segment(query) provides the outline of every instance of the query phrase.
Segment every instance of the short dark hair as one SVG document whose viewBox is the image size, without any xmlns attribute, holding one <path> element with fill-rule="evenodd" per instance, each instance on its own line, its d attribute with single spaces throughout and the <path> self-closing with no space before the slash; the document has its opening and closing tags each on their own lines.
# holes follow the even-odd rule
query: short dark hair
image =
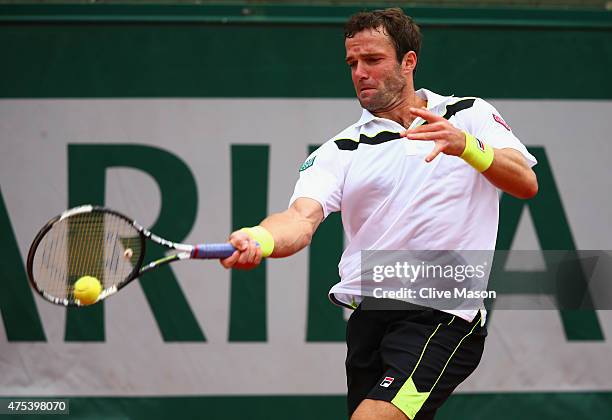
<svg viewBox="0 0 612 420">
<path fill-rule="evenodd" d="M 352 38 L 356 34 L 366 29 L 376 29 L 382 27 L 384 31 L 389 37 L 395 47 L 397 60 L 400 64 L 405 54 L 410 51 L 414 51 L 418 58 L 421 45 L 422 37 L 420 29 L 413 19 L 405 14 L 401 8 L 389 8 L 382 10 L 366 11 L 355 14 L 349 18 L 344 28 L 344 38 Z"/>
</svg>

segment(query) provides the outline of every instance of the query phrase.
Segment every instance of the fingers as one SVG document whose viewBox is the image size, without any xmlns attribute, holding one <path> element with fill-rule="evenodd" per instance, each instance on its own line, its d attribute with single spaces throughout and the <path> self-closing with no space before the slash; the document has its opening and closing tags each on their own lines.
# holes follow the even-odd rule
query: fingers
<svg viewBox="0 0 612 420">
<path fill-rule="evenodd" d="M 249 238 L 246 247 L 242 250 L 237 263 L 242 266 L 249 265 L 253 263 L 255 259 L 256 251 L 258 244 L 253 240 Z"/>
<path fill-rule="evenodd" d="M 426 156 L 425 161 L 428 163 L 432 161 L 441 151 L 442 153 L 442 147 L 437 143 L 436 143 L 431 153 Z"/>
<path fill-rule="evenodd" d="M 423 108 L 417 108 L 411 107 L 409 110 L 412 114 L 420 117 L 431 123 L 439 121 L 443 121 L 444 119 L 443 117 L 436 114 Z"/>
<path fill-rule="evenodd" d="M 465 148 L 465 133 L 454 126 L 446 120 L 441 117 L 438 121 L 433 122 L 429 124 L 425 124 L 405 131 L 402 135 L 410 140 L 421 141 L 435 141 L 434 150 L 427 156 L 426 161 L 430 162 L 441 152 L 448 155 L 460 156 Z"/>
<path fill-rule="evenodd" d="M 234 252 L 230 257 L 223 259 L 220 260 L 221 265 L 225 268 L 228 269 L 234 266 L 236 263 L 240 255 L 240 251 L 234 251 Z"/>
<path fill-rule="evenodd" d="M 229 241 L 237 250 L 229 257 L 220 261 L 222 266 L 227 269 L 231 268 L 242 269 L 250 269 L 255 267 L 261 263 L 262 257 L 262 251 L 257 242 L 250 238 L 249 235 L 242 231 L 235 231 L 230 236 Z"/>
<path fill-rule="evenodd" d="M 261 262 L 263 257 L 263 252 L 261 248 L 261 247 L 258 246 L 256 249 L 256 253 L 254 262 L 254 266 L 258 266 Z"/>
<path fill-rule="evenodd" d="M 447 128 L 446 121 L 439 121 L 429 124 L 424 124 L 412 129 L 407 130 L 402 134 L 407 138 L 413 140 L 426 140 L 428 141 L 445 139 L 449 134 Z"/>
<path fill-rule="evenodd" d="M 446 127 L 445 126 L 444 122 L 434 122 L 436 123 L 427 124 L 423 124 L 419 126 L 405 131 L 402 135 L 405 136 L 412 134 L 418 133 L 429 132 L 437 132 L 442 130 Z"/>
<path fill-rule="evenodd" d="M 410 131 L 406 133 L 406 138 L 413 140 L 435 141 L 436 140 L 446 140 L 448 137 L 448 133 L 445 131 L 421 132 L 414 133 Z"/>
</svg>

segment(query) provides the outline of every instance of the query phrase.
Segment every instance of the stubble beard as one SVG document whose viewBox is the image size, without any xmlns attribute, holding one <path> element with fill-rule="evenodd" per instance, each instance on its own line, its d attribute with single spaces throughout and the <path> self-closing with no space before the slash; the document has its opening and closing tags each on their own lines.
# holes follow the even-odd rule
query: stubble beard
<svg viewBox="0 0 612 420">
<path fill-rule="evenodd" d="M 359 98 L 358 99 L 362 107 L 373 113 L 381 111 L 385 111 L 393 108 L 393 105 L 399 102 L 403 91 L 407 84 L 407 81 L 402 76 L 398 68 L 398 70 L 382 81 L 381 86 L 371 97 L 364 101 Z"/>
</svg>

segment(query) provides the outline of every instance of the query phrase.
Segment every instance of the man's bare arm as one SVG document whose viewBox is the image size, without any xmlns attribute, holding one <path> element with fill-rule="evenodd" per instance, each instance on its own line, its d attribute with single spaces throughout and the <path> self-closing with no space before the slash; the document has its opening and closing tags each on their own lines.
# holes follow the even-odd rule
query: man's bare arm
<svg viewBox="0 0 612 420">
<path fill-rule="evenodd" d="M 317 201 L 307 198 L 299 198 L 284 212 L 273 214 L 262 221 L 260 225 L 266 228 L 273 236 L 275 243 L 275 247 L 271 257 L 278 258 L 289 256 L 294 254 L 310 244 L 314 233 L 323 219 L 323 211 L 321 205 Z"/>
<path fill-rule="evenodd" d="M 310 244 L 313 235 L 324 217 L 323 210 L 320 203 L 312 199 L 306 198 L 298 198 L 289 209 L 279 213 L 271 214 L 259 224 L 270 232 L 274 240 L 274 249 L 270 257 L 279 258 L 292 255 Z M 238 250 L 233 255 L 220 262 L 226 268 L 248 269 L 256 267 L 261 261 L 261 250 L 253 239 L 244 232 L 239 230 L 232 233 L 229 238 L 229 242 Z"/>
<path fill-rule="evenodd" d="M 502 149 L 494 149 L 494 160 L 490 167 L 482 173 L 492 184 L 503 191 L 521 199 L 528 199 L 534 197 L 538 191 L 538 185 L 537 178 L 533 170 L 527 165 L 523 155 L 518 151 L 507 147 Z"/>
</svg>

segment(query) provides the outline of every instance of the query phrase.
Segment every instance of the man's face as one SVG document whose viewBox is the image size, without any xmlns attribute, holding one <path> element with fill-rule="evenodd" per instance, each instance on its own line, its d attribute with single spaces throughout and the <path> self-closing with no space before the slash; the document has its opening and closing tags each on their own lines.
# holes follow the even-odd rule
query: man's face
<svg viewBox="0 0 612 420">
<path fill-rule="evenodd" d="M 401 66 L 397 61 L 395 50 L 391 41 L 382 28 L 377 29 L 369 29 L 356 33 L 353 38 L 345 38 L 346 61 L 351 70 L 351 76 L 357 97 L 362 107 L 372 112 L 388 110 L 394 106 L 399 100 L 407 83 L 405 76 L 401 73 Z"/>
</svg>

